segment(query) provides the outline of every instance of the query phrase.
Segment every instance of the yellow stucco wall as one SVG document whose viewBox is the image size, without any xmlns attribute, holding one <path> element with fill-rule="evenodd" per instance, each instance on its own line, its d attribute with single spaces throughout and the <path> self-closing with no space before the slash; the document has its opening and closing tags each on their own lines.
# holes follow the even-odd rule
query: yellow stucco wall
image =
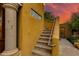
<svg viewBox="0 0 79 59">
<path fill-rule="evenodd" d="M 53 56 L 57 56 L 60 55 L 60 49 L 59 44 L 60 46 L 59 41 L 59 19 L 57 19 L 55 23 L 54 32 L 53 33 L 52 40 L 52 44 L 55 44 L 57 46 L 52 47 L 52 54 Z"/>
<path fill-rule="evenodd" d="M 36 42 L 38 39 L 42 30 L 43 30 L 44 26 L 44 19 L 43 15 L 44 11 L 44 7 L 42 3 L 38 4 L 40 3 L 36 3 L 32 4 L 34 3 L 28 3 L 30 4 L 27 3 L 25 4 L 23 4 L 23 7 L 22 5 L 19 15 L 20 13 L 19 18 L 19 48 L 21 51 L 21 55 L 27 55 L 27 56 L 31 55 L 32 51 L 32 49 L 36 43 Z M 31 8 L 33 8 L 36 12 L 42 16 L 42 18 L 43 19 L 39 20 L 32 16 L 30 12 Z"/>
</svg>

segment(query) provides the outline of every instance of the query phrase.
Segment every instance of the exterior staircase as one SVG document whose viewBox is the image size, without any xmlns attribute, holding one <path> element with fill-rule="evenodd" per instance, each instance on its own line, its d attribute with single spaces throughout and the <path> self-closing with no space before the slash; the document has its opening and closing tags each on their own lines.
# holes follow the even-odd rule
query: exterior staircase
<svg viewBox="0 0 79 59">
<path fill-rule="evenodd" d="M 52 47 L 55 47 L 56 45 L 57 44 L 52 44 L 52 37 L 55 25 L 56 25 L 56 20 L 57 19 L 53 20 L 51 30 L 46 29 L 46 26 L 45 28 L 40 36 L 40 37 L 37 42 L 35 46 L 32 50 L 32 56 L 52 56 Z"/>
<path fill-rule="evenodd" d="M 51 54 L 52 46 L 48 45 L 51 35 L 51 30 L 46 29 L 44 30 L 43 30 L 42 34 L 40 36 L 39 40 L 38 40 L 36 45 L 35 46 L 32 50 L 32 56 L 51 56 Z"/>
</svg>

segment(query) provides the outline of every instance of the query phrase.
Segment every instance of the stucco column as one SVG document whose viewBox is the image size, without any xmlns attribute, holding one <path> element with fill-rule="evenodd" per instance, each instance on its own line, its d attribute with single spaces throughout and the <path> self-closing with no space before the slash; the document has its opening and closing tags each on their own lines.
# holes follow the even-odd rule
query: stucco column
<svg viewBox="0 0 79 59">
<path fill-rule="evenodd" d="M 5 49 L 1 55 L 7 55 L 5 56 L 10 55 L 14 55 L 19 51 L 17 47 L 17 36 L 16 38 L 17 34 L 17 26 L 16 28 L 17 24 L 17 13 L 19 5 L 20 4 L 14 3 L 5 3 L 7 4 L 3 4 L 3 6 L 5 9 Z"/>
</svg>

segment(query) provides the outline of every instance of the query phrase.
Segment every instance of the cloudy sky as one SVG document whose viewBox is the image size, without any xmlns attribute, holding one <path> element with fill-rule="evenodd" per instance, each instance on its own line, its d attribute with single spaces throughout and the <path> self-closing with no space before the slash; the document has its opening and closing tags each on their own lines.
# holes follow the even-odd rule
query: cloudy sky
<svg viewBox="0 0 79 59">
<path fill-rule="evenodd" d="M 45 6 L 45 10 L 48 11 L 52 12 L 52 14 L 56 16 L 60 16 L 60 24 L 62 24 L 68 21 L 69 21 L 70 17 L 71 17 L 72 13 L 79 12 L 79 3 L 47 3 Z"/>
</svg>

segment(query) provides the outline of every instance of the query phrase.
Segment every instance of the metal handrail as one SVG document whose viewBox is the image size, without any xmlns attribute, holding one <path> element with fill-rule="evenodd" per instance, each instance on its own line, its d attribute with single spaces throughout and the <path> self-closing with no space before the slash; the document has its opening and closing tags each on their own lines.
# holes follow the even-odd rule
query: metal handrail
<svg viewBox="0 0 79 59">
<path fill-rule="evenodd" d="M 49 38 L 48 45 L 52 46 L 56 46 L 54 45 L 56 44 L 52 45 L 52 38 L 55 25 L 56 20 L 54 20 L 54 22 L 51 28 L 51 33 L 50 34 L 51 36 Z"/>
</svg>

